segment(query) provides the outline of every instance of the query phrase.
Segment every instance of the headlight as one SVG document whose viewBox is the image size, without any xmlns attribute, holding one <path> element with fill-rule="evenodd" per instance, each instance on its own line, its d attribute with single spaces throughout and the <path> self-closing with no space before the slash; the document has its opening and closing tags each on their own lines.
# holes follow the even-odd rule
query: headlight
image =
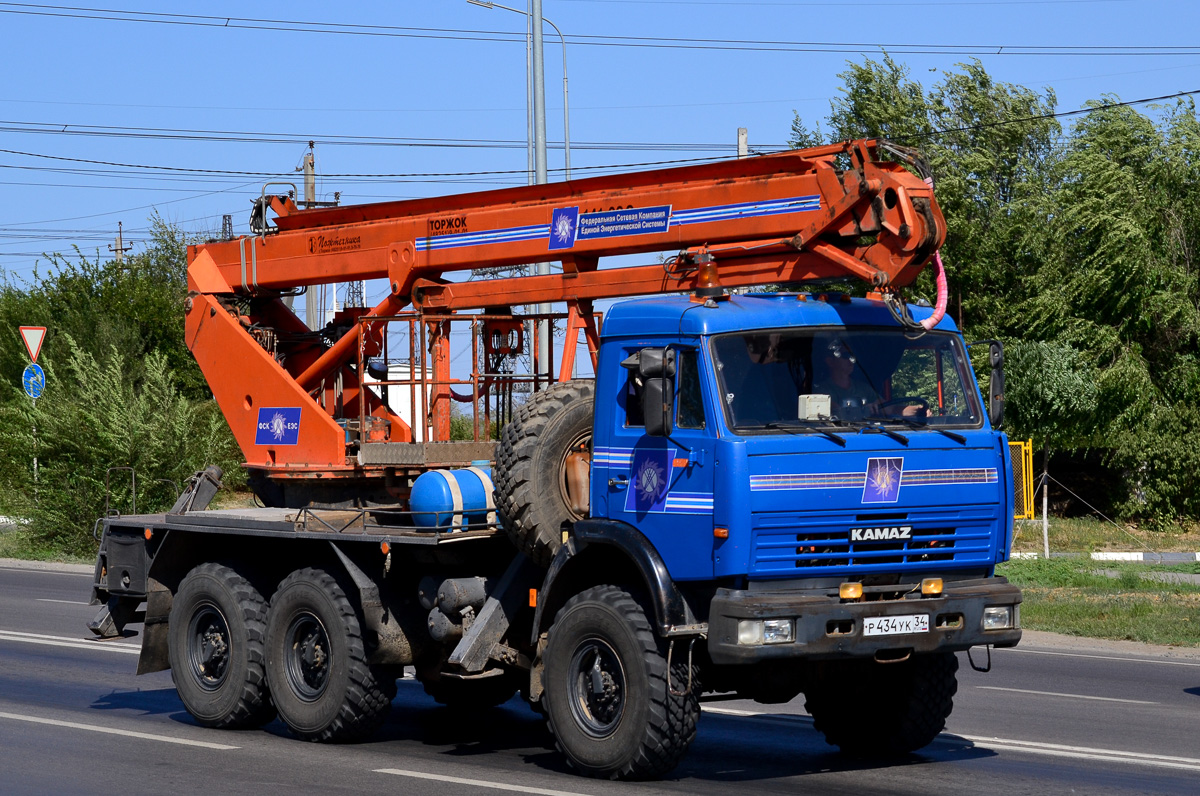
<svg viewBox="0 0 1200 796">
<path fill-rule="evenodd" d="M 738 620 L 738 645 L 753 646 L 767 644 L 791 643 L 794 639 L 794 622 L 789 619 L 773 619 L 769 620 Z"/>
<path fill-rule="evenodd" d="M 982 629 L 985 631 L 992 631 L 1013 628 L 1013 610 L 1012 606 L 993 606 L 984 608 L 982 620 Z"/>
</svg>

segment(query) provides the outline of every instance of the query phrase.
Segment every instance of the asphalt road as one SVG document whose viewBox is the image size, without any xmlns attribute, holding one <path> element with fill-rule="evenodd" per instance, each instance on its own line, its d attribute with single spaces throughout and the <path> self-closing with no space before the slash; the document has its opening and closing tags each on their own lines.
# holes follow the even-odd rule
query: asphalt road
<svg viewBox="0 0 1200 796">
<path fill-rule="evenodd" d="M 468 720 L 434 704 L 413 680 L 402 681 L 389 721 L 371 742 L 352 746 L 322 746 L 293 740 L 278 720 L 263 730 L 226 733 L 197 727 L 176 697 L 169 672 L 135 678 L 137 640 L 91 642 L 83 625 L 97 610 L 87 606 L 89 573 L 35 570 L 0 561 L 0 793 L 147 793 L 396 793 L 478 796 L 507 792 L 546 794 L 724 794 L 735 788 L 760 793 L 982 793 L 1195 794 L 1200 791 L 1200 655 L 1137 645 L 1070 641 L 1034 633 L 1018 649 L 993 652 L 991 674 L 974 673 L 962 655 L 958 696 L 948 729 L 933 745 L 905 760 L 877 766 L 844 759 L 814 732 L 800 700 L 780 707 L 739 701 L 706 703 L 698 738 L 685 762 L 664 781 L 632 784 L 593 781 L 573 775 L 557 754 L 540 719 L 518 699 Z"/>
</svg>

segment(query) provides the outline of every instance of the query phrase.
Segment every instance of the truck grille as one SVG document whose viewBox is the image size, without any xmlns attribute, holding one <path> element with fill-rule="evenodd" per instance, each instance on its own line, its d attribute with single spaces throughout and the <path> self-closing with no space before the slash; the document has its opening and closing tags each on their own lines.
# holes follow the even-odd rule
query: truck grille
<svg viewBox="0 0 1200 796">
<path fill-rule="evenodd" d="M 891 515 L 883 523 L 868 515 L 808 516 L 791 513 L 755 514 L 753 520 L 753 542 L 750 569 L 755 574 L 814 574 L 834 569 L 871 570 L 899 565 L 933 565 L 994 563 L 995 555 L 991 541 L 997 518 L 994 510 L 988 508 L 973 511 L 927 512 Z M 884 532 L 868 533 L 866 538 L 852 539 L 851 528 L 883 528 Z M 888 529 L 899 529 L 900 533 L 888 533 Z"/>
</svg>

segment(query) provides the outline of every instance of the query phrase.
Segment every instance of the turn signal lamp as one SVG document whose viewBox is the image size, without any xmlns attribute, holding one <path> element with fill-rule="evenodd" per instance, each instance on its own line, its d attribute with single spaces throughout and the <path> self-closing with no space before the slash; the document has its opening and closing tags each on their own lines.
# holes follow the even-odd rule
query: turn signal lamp
<svg viewBox="0 0 1200 796">
<path fill-rule="evenodd" d="M 862 584 L 857 582 L 846 582 L 839 585 L 839 595 L 842 600 L 856 600 L 861 599 L 863 592 Z"/>
<path fill-rule="evenodd" d="M 927 596 L 935 596 L 943 593 L 943 580 L 940 578 L 924 578 L 921 583 L 921 594 Z"/>
</svg>

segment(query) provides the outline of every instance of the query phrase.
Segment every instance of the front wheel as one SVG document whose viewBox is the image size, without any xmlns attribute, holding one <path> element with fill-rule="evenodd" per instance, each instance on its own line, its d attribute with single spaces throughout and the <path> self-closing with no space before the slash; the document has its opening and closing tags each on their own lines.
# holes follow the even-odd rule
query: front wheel
<svg viewBox="0 0 1200 796">
<path fill-rule="evenodd" d="M 574 768 L 589 776 L 616 779 L 642 779 L 660 776 L 677 766 L 695 737 L 699 708 L 695 687 L 682 694 L 690 682 L 686 661 L 674 658 L 669 682 L 665 644 L 655 636 L 641 606 L 627 591 L 615 586 L 597 586 L 580 593 L 563 606 L 550 630 L 544 658 L 545 687 L 542 700 L 557 745 Z"/>
<path fill-rule="evenodd" d="M 294 735 L 306 740 L 333 742 L 358 741 L 372 734 L 385 719 L 396 692 L 396 681 L 386 669 L 368 666 L 359 618 L 340 583 L 329 572 L 305 567 L 285 578 L 272 598 L 267 627 L 267 676 L 279 714 Z"/>
<path fill-rule="evenodd" d="M 942 731 L 953 708 L 953 698 L 957 689 L 957 657 L 951 652 L 915 656 L 898 663 L 878 663 L 872 660 L 836 661 L 820 664 L 806 688 L 806 709 L 813 718 L 815 728 L 823 734 L 827 742 L 852 755 L 877 757 L 909 753 L 928 745 Z"/>
<path fill-rule="evenodd" d="M 169 619 L 169 662 L 177 691 L 188 712 L 203 726 L 228 729 L 262 726 L 276 715 L 268 693 L 265 671 L 264 639 L 267 613 L 267 602 L 252 584 L 230 567 L 206 562 L 192 569 L 184 579 L 174 597 Z"/>
</svg>

